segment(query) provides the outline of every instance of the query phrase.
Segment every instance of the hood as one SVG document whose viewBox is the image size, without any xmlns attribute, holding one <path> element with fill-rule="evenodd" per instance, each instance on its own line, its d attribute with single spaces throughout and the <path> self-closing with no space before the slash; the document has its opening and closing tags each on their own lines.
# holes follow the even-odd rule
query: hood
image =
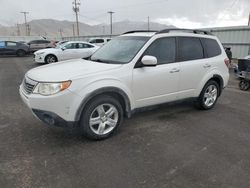
<svg viewBox="0 0 250 188">
<path fill-rule="evenodd" d="M 40 66 L 40 67 L 32 69 L 31 70 L 27 72 L 26 76 L 33 80 L 43 82 L 58 82 L 63 81 L 72 80 L 75 78 L 84 77 L 87 75 L 110 70 L 118 68 L 122 66 L 123 65 L 109 64 L 101 63 L 89 61 L 81 59 L 76 59 L 72 60 L 64 61 L 52 64 Z"/>
<path fill-rule="evenodd" d="M 34 54 L 43 53 L 41 52 L 48 53 L 52 53 L 57 51 L 61 51 L 60 47 L 59 49 L 57 48 L 45 48 L 47 49 L 42 49 L 35 52 Z"/>
</svg>

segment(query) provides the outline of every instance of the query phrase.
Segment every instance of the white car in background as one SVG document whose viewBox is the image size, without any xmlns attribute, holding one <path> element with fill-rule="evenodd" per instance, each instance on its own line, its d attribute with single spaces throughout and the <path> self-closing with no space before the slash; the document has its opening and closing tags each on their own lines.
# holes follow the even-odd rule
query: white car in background
<svg viewBox="0 0 250 188">
<path fill-rule="evenodd" d="M 90 39 L 89 42 L 90 43 L 98 46 L 102 46 L 107 43 L 112 39 L 110 38 L 92 38 L 94 39 Z"/>
<path fill-rule="evenodd" d="M 76 41 L 70 41 L 72 42 L 68 42 L 54 48 L 40 50 L 34 53 L 34 58 L 35 62 L 40 63 L 52 63 L 65 60 L 82 58 L 86 58 L 92 55 L 99 47 L 95 45 L 86 42 Z"/>
<path fill-rule="evenodd" d="M 250 60 L 250 55 L 249 55 L 244 58 L 245 59 Z"/>
</svg>

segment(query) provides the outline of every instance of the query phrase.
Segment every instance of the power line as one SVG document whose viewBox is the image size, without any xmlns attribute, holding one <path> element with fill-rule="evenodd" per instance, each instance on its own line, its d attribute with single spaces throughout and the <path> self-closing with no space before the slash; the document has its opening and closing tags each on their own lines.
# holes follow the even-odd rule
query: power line
<svg viewBox="0 0 250 188">
<path fill-rule="evenodd" d="M 74 0 L 72 4 L 73 4 L 73 11 L 75 12 L 76 18 L 77 33 L 77 36 L 79 36 L 79 23 L 78 14 L 80 9 L 79 8 L 80 4 L 80 0 L 78 0 L 78 3 L 77 0 Z"/>
</svg>

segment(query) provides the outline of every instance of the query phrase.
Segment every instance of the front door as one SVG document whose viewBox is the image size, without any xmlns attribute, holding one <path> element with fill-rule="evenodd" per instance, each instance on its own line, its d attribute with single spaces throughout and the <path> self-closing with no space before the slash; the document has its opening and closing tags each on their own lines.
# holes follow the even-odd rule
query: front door
<svg viewBox="0 0 250 188">
<path fill-rule="evenodd" d="M 143 56 L 148 55 L 156 57 L 158 62 L 157 66 L 152 67 L 140 66 L 141 62 L 137 63 L 137 64 L 133 71 L 133 93 L 136 103 L 136 108 L 137 108 L 168 102 L 178 99 L 178 89 L 179 81 L 180 67 L 179 63 L 176 63 L 176 37 L 167 37 L 165 38 L 160 38 L 153 42 L 145 52 Z"/>
</svg>

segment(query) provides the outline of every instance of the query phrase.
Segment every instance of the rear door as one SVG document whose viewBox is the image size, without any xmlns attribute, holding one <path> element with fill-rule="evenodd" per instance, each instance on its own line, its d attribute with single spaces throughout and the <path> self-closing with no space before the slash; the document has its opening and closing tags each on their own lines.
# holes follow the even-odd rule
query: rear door
<svg viewBox="0 0 250 188">
<path fill-rule="evenodd" d="M 91 56 L 93 53 L 95 48 L 94 47 L 94 46 L 84 43 L 79 43 L 78 46 L 79 44 L 79 48 L 77 50 L 77 58 L 85 58 Z"/>
<path fill-rule="evenodd" d="M 6 44 L 6 48 L 5 53 L 8 54 L 16 54 L 17 48 L 17 43 L 15 42 L 7 41 Z"/>
<path fill-rule="evenodd" d="M 211 64 L 208 59 L 205 59 L 205 54 L 201 41 L 201 39 L 197 37 L 177 37 L 178 45 L 178 60 L 180 64 L 180 79 L 179 90 L 180 94 L 179 95 L 181 99 L 184 98 L 193 97 L 195 91 L 199 86 L 199 85 L 206 74 L 211 68 Z"/>
</svg>

